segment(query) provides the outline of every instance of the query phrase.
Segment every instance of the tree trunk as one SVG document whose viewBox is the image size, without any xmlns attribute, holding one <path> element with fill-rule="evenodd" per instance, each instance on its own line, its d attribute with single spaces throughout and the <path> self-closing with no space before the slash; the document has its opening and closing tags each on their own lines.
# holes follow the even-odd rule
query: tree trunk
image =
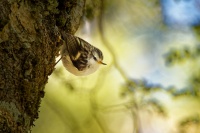
<svg viewBox="0 0 200 133">
<path fill-rule="evenodd" d="M 83 13 L 83 9 L 85 4 L 85 0 L 47 0 L 49 1 L 41 0 L 0 0 L 0 133 L 21 133 L 28 132 L 33 124 L 34 120 L 38 118 L 38 111 L 42 97 L 44 97 L 44 87 L 48 80 L 48 76 L 53 72 L 55 64 L 55 59 L 59 52 L 59 47 L 61 46 L 60 39 L 60 29 L 64 30 L 72 34 L 76 31 L 80 23 L 80 19 Z"/>
</svg>

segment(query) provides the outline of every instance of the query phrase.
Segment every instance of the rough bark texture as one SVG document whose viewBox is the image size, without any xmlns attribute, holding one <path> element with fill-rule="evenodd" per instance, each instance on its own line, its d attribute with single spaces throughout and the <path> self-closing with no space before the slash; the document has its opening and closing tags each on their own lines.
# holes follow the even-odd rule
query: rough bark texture
<svg viewBox="0 0 200 133">
<path fill-rule="evenodd" d="M 55 59 L 59 52 L 60 42 L 60 29 L 66 30 L 68 32 L 73 34 L 78 28 L 83 11 L 85 0 L 13 0 L 0 0 L 0 133 L 19 133 L 28 132 L 33 124 L 34 120 L 38 118 L 38 111 L 42 97 L 44 97 L 44 87 L 48 80 L 48 76 L 54 71 Z"/>
</svg>

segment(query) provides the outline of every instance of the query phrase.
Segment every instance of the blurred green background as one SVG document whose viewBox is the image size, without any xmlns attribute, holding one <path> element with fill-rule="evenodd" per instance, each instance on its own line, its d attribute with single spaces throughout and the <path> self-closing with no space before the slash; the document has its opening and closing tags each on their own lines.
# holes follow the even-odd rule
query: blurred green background
<svg viewBox="0 0 200 133">
<path fill-rule="evenodd" d="M 61 62 L 58 63 L 54 72 L 50 77 L 45 89 L 45 96 L 41 104 L 39 118 L 32 129 L 32 133 L 200 133 L 200 51 L 199 36 L 200 30 L 199 28 L 200 0 L 133 0 L 106 0 L 102 1 L 98 0 L 87 0 L 85 12 L 82 23 L 76 35 L 82 38 L 102 50 L 104 55 L 104 62 L 109 65 L 103 66 L 95 73 L 85 77 L 78 77 L 74 76 L 64 69 Z"/>
</svg>

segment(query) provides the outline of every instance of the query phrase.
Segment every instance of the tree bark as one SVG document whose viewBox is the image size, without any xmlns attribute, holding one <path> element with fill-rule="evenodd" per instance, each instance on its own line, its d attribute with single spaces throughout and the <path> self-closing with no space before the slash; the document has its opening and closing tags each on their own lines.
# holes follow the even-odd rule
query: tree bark
<svg viewBox="0 0 200 133">
<path fill-rule="evenodd" d="M 55 59 L 58 55 L 61 44 L 60 30 L 64 30 L 72 34 L 76 31 L 80 23 L 80 19 L 83 14 L 83 9 L 85 4 L 85 0 L 47 0 L 49 1 L 41 0 L 0 0 L 0 133 L 24 133 L 29 131 L 33 125 L 34 120 L 38 118 L 38 111 L 42 97 L 44 97 L 44 87 L 48 80 L 48 76 L 53 72 L 55 64 Z"/>
</svg>

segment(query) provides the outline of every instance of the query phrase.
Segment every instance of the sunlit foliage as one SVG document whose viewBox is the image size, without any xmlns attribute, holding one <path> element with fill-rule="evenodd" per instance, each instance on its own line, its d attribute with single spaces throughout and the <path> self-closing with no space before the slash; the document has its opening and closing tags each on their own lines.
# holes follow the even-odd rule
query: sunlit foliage
<svg viewBox="0 0 200 133">
<path fill-rule="evenodd" d="M 46 95 L 43 101 L 40 118 L 36 123 L 36 127 L 33 132 L 41 133 L 45 131 L 52 133 L 57 132 L 62 133 L 145 133 L 198 133 L 200 126 L 199 118 L 200 112 L 200 41 L 199 35 L 200 31 L 197 25 L 181 25 L 181 27 L 174 25 L 170 20 L 170 24 L 165 22 L 164 14 L 162 1 L 154 0 L 128 0 L 122 1 L 118 0 L 102 1 L 95 1 L 89 0 L 86 6 L 84 23 L 78 33 L 84 37 L 86 33 L 94 39 L 87 39 L 94 45 L 101 48 L 104 54 L 104 58 L 108 66 L 102 67 L 96 74 L 86 77 L 74 77 L 64 70 L 60 62 L 54 73 L 50 78 L 49 83 L 46 88 Z M 185 87 L 176 87 L 180 84 Z M 178 79 L 180 79 L 181 83 L 177 83 Z M 176 0 L 177 3 L 183 0 Z M 178 19 L 177 22 L 182 22 Z"/>
</svg>

